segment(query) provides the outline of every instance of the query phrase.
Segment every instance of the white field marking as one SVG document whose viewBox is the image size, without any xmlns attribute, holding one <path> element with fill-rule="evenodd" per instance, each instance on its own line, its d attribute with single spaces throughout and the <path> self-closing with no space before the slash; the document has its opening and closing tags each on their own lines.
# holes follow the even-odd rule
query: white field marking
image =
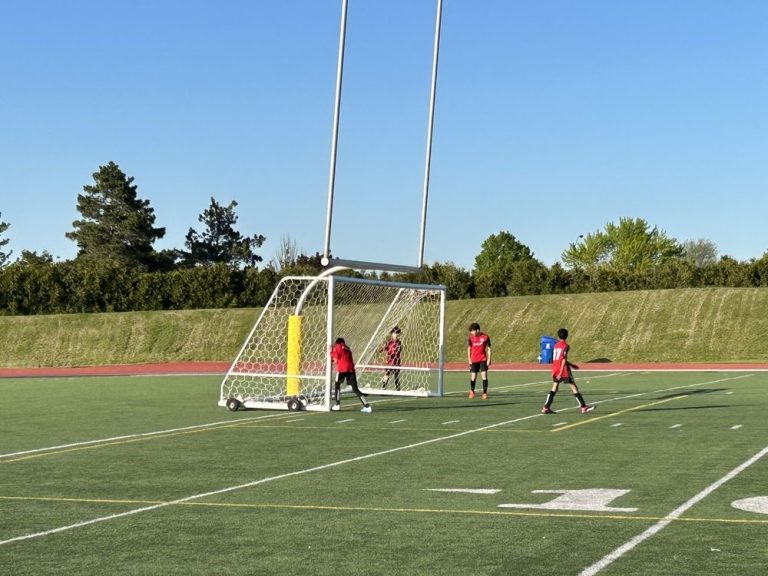
<svg viewBox="0 0 768 576">
<path fill-rule="evenodd" d="M 651 394 L 674 391 L 687 388 L 692 388 L 714 384 L 732 380 L 737 380 L 753 376 L 755 374 L 743 374 L 741 375 L 728 377 L 710 381 L 685 385 L 646 392 L 642 392 L 604 400 L 596 401 L 592 403 L 596 405 L 611 402 L 618 401 Z M 558 411 L 569 410 L 572 408 L 566 408 L 565 409 L 561 409 Z"/>
<path fill-rule="evenodd" d="M 678 428 L 682 426 L 681 424 L 674 424 L 670 426 L 670 429 L 673 429 Z"/>
<path fill-rule="evenodd" d="M 540 413 L 526 416 L 455 433 L 419 442 L 325 464 L 292 472 L 264 478 L 247 483 L 198 494 L 171 501 L 138 508 L 124 512 L 95 518 L 88 520 L 39 532 L 27 534 L 1 541 L 0 546 L 15 542 L 33 539 L 99 523 L 159 509 L 175 505 L 185 504 L 192 501 L 248 488 L 292 477 L 329 469 L 339 466 L 395 453 L 465 436 L 538 417 Z"/>
<path fill-rule="evenodd" d="M 11 453 L 0 454 L 0 460 L 8 458 L 64 449 L 73 448 L 98 444 L 138 438 L 143 438 L 161 435 L 235 424 L 245 422 L 280 417 L 285 417 L 285 413 L 269 414 L 235 420 L 221 421 L 178 428 L 119 436 L 60 445 L 28 450 Z"/>
<path fill-rule="evenodd" d="M 737 500 L 732 503 L 732 507 L 745 511 L 761 514 L 768 514 L 768 497 L 763 496 L 761 497 L 753 497 Z"/>
<path fill-rule="evenodd" d="M 739 429 L 743 427 L 743 425 L 735 425 L 730 428 L 731 430 L 735 430 Z"/>
<path fill-rule="evenodd" d="M 643 532 L 628 541 L 594 564 L 584 569 L 579 576 L 593 576 L 633 549 L 641 543 L 659 532 L 691 508 L 727 482 L 737 476 L 746 469 L 768 454 L 768 446 L 755 455 L 700 492 Z"/>
<path fill-rule="evenodd" d="M 544 384 L 552 384 L 551 378 L 547 379 L 519 384 L 513 384 L 501 386 L 491 386 L 492 390 L 496 391 L 505 390 L 510 390 L 518 388 L 523 388 L 531 386 L 536 386 Z M 614 372 L 616 373 L 601 374 L 597 376 L 592 376 L 593 379 L 602 378 L 627 376 L 630 374 L 626 372 Z M 467 391 L 457 391 L 453 392 L 445 393 L 445 396 L 465 395 Z M 498 372 L 513 372 L 515 371 L 504 371 Z"/>
<path fill-rule="evenodd" d="M 390 421 L 389 424 L 393 424 L 405 422 L 407 420 L 405 419 L 399 419 L 401 420 Z"/>
<path fill-rule="evenodd" d="M 732 395 L 733 393 L 733 391 L 729 391 L 724 394 L 728 395 Z"/>
<path fill-rule="evenodd" d="M 618 427 L 623 426 L 623 423 L 615 423 L 610 426 L 612 427 Z"/>
<path fill-rule="evenodd" d="M 630 492 L 626 489 L 598 489 L 566 490 L 533 490 L 532 493 L 559 494 L 560 496 L 541 504 L 499 504 L 498 508 L 522 508 L 526 509 L 584 511 L 599 512 L 635 512 L 638 508 L 623 508 L 608 506 L 612 501 Z"/>
<path fill-rule="evenodd" d="M 442 423 L 442 425 L 446 425 L 451 424 L 458 423 L 461 421 L 459 420 L 450 420 L 452 421 L 447 421 Z"/>
<path fill-rule="evenodd" d="M 40 532 L 25 535 L 1 541 L 0 546 L 14 542 L 32 539 L 66 531 L 98 523 L 188 502 L 247 488 L 282 479 L 328 469 L 338 466 L 394 453 L 461 437 L 542 416 L 539 412 L 534 414 L 473 429 L 467 430 L 420 442 L 314 467 L 253 481 L 248 483 L 199 494 L 159 504 L 143 507 L 112 515 L 100 517 L 85 521 Z M 706 385 L 722 381 L 751 376 L 747 375 L 701 383 L 697 385 Z M 623 398 L 629 398 L 649 393 L 631 394 Z M 275 415 L 245 419 L 241 421 L 255 420 Z M 668 390 L 661 390 L 656 393 Z M 767 447 L 763 452 L 768 451 Z M 683 386 L 690 387 L 695 385 Z"/>
<path fill-rule="evenodd" d="M 564 421 L 562 422 L 560 422 L 553 424 L 553 427 L 558 427 L 563 426 L 569 423 Z"/>
<path fill-rule="evenodd" d="M 354 421 L 354 418 L 348 418 L 350 419 L 346 419 L 339 421 L 336 422 L 337 424 L 346 423 Z"/>
<path fill-rule="evenodd" d="M 457 493 L 462 493 L 484 495 L 493 495 L 502 491 L 499 489 L 462 489 L 458 488 L 452 489 L 447 488 L 439 489 L 433 488 L 431 489 L 421 489 L 424 491 L 440 492 Z"/>
</svg>

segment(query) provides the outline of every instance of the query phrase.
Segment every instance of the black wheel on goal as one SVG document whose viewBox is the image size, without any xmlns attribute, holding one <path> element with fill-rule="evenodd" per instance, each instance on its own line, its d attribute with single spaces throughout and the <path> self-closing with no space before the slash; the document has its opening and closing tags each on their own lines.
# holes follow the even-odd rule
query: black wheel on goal
<svg viewBox="0 0 768 576">
<path fill-rule="evenodd" d="M 300 410 L 301 403 L 299 401 L 296 397 L 292 397 L 287 401 L 287 406 L 289 411 L 296 411 Z"/>
<path fill-rule="evenodd" d="M 226 406 L 228 410 L 234 412 L 238 410 L 240 408 L 241 404 L 239 400 L 235 398 L 229 398 L 226 403 Z"/>
</svg>

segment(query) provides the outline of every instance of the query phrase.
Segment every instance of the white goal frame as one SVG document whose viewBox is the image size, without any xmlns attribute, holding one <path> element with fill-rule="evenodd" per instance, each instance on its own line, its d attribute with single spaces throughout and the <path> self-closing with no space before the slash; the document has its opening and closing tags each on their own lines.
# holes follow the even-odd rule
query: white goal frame
<svg viewBox="0 0 768 576">
<path fill-rule="evenodd" d="M 353 352 L 359 386 L 366 394 L 397 396 L 442 396 L 444 391 L 445 306 L 447 289 L 443 286 L 405 283 L 327 275 L 314 276 L 291 276 L 281 279 L 231 365 L 221 384 L 218 405 L 233 410 L 243 408 L 329 411 L 335 376 L 328 352 L 336 337 L 343 337 Z M 403 350 L 401 364 L 389 366 L 383 347 L 394 325 L 401 329 Z M 396 379 L 391 377 L 385 386 L 383 376 L 391 369 L 397 369 Z"/>
</svg>

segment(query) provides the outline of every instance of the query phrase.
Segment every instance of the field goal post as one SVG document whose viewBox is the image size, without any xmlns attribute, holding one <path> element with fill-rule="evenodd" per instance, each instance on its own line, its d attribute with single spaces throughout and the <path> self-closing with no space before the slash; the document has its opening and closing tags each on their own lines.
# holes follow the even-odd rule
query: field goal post
<svg viewBox="0 0 768 576">
<path fill-rule="evenodd" d="M 329 357 L 329 348 L 337 337 L 343 337 L 353 351 L 359 387 L 369 394 L 401 396 L 443 396 L 445 309 L 446 291 L 444 286 L 405 283 L 327 275 L 311 277 L 285 277 L 280 281 L 250 332 L 222 382 L 218 404 L 232 410 L 242 407 L 249 408 L 329 411 L 334 374 Z M 384 347 L 394 326 L 401 329 L 402 353 L 398 367 L 389 366 Z M 397 387 L 393 377 L 384 385 L 383 378 L 387 370 L 397 369 Z"/>
</svg>

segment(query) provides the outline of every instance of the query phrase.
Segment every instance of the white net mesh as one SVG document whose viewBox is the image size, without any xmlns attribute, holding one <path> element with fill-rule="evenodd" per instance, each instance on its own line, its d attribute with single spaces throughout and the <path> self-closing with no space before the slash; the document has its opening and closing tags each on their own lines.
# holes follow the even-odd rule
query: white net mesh
<svg viewBox="0 0 768 576">
<path fill-rule="evenodd" d="M 287 408 L 290 400 L 300 398 L 306 409 L 329 410 L 331 373 L 328 355 L 330 345 L 336 337 L 343 337 L 354 354 L 359 385 L 363 390 L 378 394 L 425 395 L 441 393 L 444 299 L 444 288 L 435 286 L 411 285 L 336 277 L 287 277 L 280 282 L 222 383 L 219 405 L 261 408 Z M 401 350 L 398 362 L 387 357 L 385 345 L 395 325 L 400 329 Z"/>
</svg>

